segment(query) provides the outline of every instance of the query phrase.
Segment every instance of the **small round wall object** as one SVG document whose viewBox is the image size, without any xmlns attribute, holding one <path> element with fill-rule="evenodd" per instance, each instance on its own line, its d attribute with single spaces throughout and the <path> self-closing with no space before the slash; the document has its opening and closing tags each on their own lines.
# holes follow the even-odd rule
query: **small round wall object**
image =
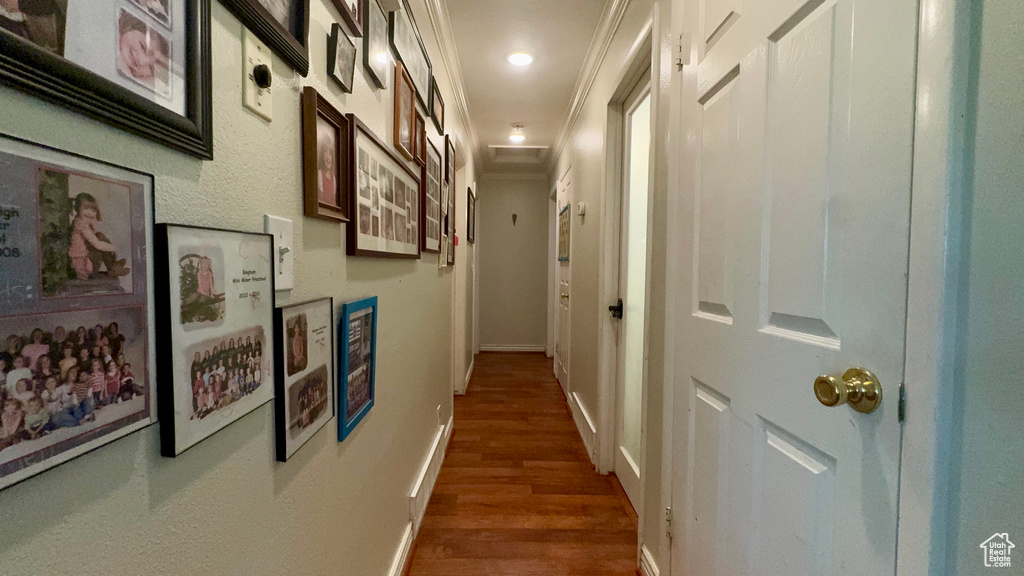
<svg viewBox="0 0 1024 576">
<path fill-rule="evenodd" d="M 258 64 L 253 70 L 253 78 L 257 86 L 262 89 L 270 88 L 272 84 L 272 74 L 268 65 L 264 64 Z"/>
</svg>

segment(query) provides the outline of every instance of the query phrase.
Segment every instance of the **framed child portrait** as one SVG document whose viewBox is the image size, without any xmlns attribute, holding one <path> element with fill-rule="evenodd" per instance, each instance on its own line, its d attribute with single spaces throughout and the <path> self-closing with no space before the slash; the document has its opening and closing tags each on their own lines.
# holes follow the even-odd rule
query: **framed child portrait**
<svg viewBox="0 0 1024 576">
<path fill-rule="evenodd" d="M 349 191 L 350 173 L 350 124 L 348 119 L 335 108 L 312 87 L 306 86 L 302 93 L 303 174 L 304 186 L 304 208 L 307 216 L 341 222 L 348 222 L 350 218 L 350 195 Z"/>
<path fill-rule="evenodd" d="M 334 23 L 328 41 L 328 74 L 342 89 L 346 93 L 352 93 L 356 56 L 356 46 L 339 24 Z"/>
<path fill-rule="evenodd" d="M 161 419 L 161 454 L 174 457 L 273 399 L 275 391 L 270 383 L 276 365 L 273 350 L 274 278 L 273 235 L 170 224 L 156 226 L 155 245 L 155 280 L 157 333 L 161 344 L 157 352 L 159 411 Z"/>
<path fill-rule="evenodd" d="M 344 441 L 373 407 L 375 395 L 377 307 L 378 301 L 376 296 L 343 304 L 339 326 L 339 409 L 340 421 L 338 429 L 339 441 Z"/>
<path fill-rule="evenodd" d="M 415 124 L 415 90 L 410 76 L 401 62 L 397 62 L 395 74 L 394 119 L 394 146 L 406 160 L 414 160 L 415 156 L 414 149 L 415 136 L 414 132 Z"/>
<path fill-rule="evenodd" d="M 284 463 L 335 416 L 334 371 L 334 310 L 332 297 L 279 308 L 275 312 L 275 356 L 277 360 L 275 413 L 276 443 L 276 459 Z"/>
<path fill-rule="evenodd" d="M 442 233 L 441 224 L 443 216 L 441 198 L 442 168 L 440 153 L 431 141 L 425 139 L 426 157 L 426 162 L 422 169 L 423 188 L 422 215 L 422 248 L 424 252 L 437 253 L 441 251 L 441 239 Z"/>
<path fill-rule="evenodd" d="M 303 76 L 307 76 L 309 67 L 308 45 L 310 0 L 220 0 L 246 27 L 295 70 Z"/>
<path fill-rule="evenodd" d="M 3 338 L 0 353 L 0 490 L 155 423 L 153 302 L 152 221 L 153 176 L 7 137 L 0 137 L 0 173 L 4 174 L 0 206 L 0 264 L 4 285 L 0 293 L 0 322 Z"/>
<path fill-rule="evenodd" d="M 377 0 L 366 0 L 363 24 L 363 50 L 364 66 L 371 80 L 379 89 L 386 90 L 388 86 L 389 59 L 388 50 L 388 19 Z"/>
<path fill-rule="evenodd" d="M 9 85 L 111 125 L 205 160 L 213 158 L 210 20 L 210 0 L 74 0 L 48 1 L 6 0 L 0 3 L 0 81 Z"/>
</svg>

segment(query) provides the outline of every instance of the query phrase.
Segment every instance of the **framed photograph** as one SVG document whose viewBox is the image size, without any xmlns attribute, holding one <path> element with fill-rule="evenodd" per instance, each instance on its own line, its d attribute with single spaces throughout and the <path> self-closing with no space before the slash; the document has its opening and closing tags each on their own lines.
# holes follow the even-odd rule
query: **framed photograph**
<svg viewBox="0 0 1024 576">
<path fill-rule="evenodd" d="M 570 235 L 570 227 L 571 223 L 570 204 L 566 204 L 559 212 L 558 225 L 558 262 L 569 262 Z"/>
<path fill-rule="evenodd" d="M 282 59 L 303 76 L 307 76 L 309 67 L 308 44 L 310 0 L 220 0 L 239 20 L 273 51 L 279 55 Z"/>
<path fill-rule="evenodd" d="M 423 194 L 421 223 L 423 222 L 421 238 L 423 252 L 440 253 L 442 232 L 441 225 L 442 220 L 441 187 L 441 178 L 442 170 L 440 154 L 431 141 L 424 139 L 424 143 L 427 150 L 425 164 L 422 169 Z"/>
<path fill-rule="evenodd" d="M 470 245 L 475 244 L 476 226 L 476 198 L 472 188 L 467 188 L 467 241 Z"/>
<path fill-rule="evenodd" d="M 352 93 L 356 56 L 356 46 L 338 23 L 334 23 L 328 41 L 328 74 L 342 89 L 346 93 Z"/>
<path fill-rule="evenodd" d="M 158 388 L 161 441 L 161 452 L 164 456 L 175 457 L 273 399 L 275 392 L 269 380 L 274 373 L 274 279 L 273 236 L 269 235 L 161 223 L 155 229 L 155 282 L 157 335 L 161 344 L 157 351 Z"/>
<path fill-rule="evenodd" d="M 350 157 L 350 124 L 348 118 L 338 111 L 311 86 L 303 88 L 302 104 L 304 208 L 306 216 L 347 223 L 350 219 L 350 197 L 349 186 L 351 170 Z"/>
<path fill-rule="evenodd" d="M 456 234 L 455 219 L 456 219 L 454 182 L 452 183 L 445 183 L 444 185 L 449 191 L 447 194 L 449 201 L 448 209 L 446 218 L 447 226 L 447 235 L 449 244 L 447 252 L 448 264 L 455 265 L 455 242 Z"/>
<path fill-rule="evenodd" d="M 396 57 L 405 67 L 412 79 L 418 100 L 425 110 L 428 109 L 428 96 L 431 90 L 432 68 L 429 57 L 407 0 L 402 0 L 403 9 L 391 12 L 389 16 L 389 40 Z"/>
<path fill-rule="evenodd" d="M 432 84 L 430 95 L 430 113 L 439 134 L 444 134 L 445 118 L 445 106 L 436 82 Z"/>
<path fill-rule="evenodd" d="M 363 34 L 363 0 L 332 0 L 333 5 L 337 8 L 349 31 L 355 37 L 361 37 Z"/>
<path fill-rule="evenodd" d="M 414 154 L 416 162 L 421 166 L 425 166 L 427 157 L 426 134 L 426 129 L 425 120 L 417 109 L 414 115 Z"/>
<path fill-rule="evenodd" d="M 351 165 L 355 167 L 350 184 L 353 191 L 352 205 L 357 211 L 355 225 L 347 225 L 347 253 L 351 256 L 368 256 L 416 259 L 420 257 L 420 177 L 378 137 L 353 114 L 348 114 L 351 138 L 349 146 Z"/>
<path fill-rule="evenodd" d="M 338 428 L 339 442 L 344 441 L 374 406 L 375 393 L 377 310 L 377 296 L 345 303 L 342 307 L 339 329 L 339 410 L 340 420 Z"/>
<path fill-rule="evenodd" d="M 397 62 L 395 75 L 394 120 L 394 144 L 403 157 L 409 160 L 414 160 L 415 156 L 414 150 L 415 142 L 414 130 L 415 126 L 415 90 L 410 76 L 401 62 Z"/>
<path fill-rule="evenodd" d="M 275 355 L 277 366 L 275 381 L 276 393 L 275 409 L 276 459 L 284 463 L 335 416 L 334 331 L 334 310 L 332 297 L 275 309 Z"/>
<path fill-rule="evenodd" d="M 364 67 L 373 83 L 380 89 L 386 90 L 388 86 L 389 58 L 388 51 L 388 19 L 377 0 L 365 0 L 363 34 L 363 51 Z"/>
<path fill-rule="evenodd" d="M 445 135 L 446 146 L 445 167 L 445 182 L 450 184 L 454 189 L 454 181 L 455 175 L 456 151 L 453 138 L 449 135 Z"/>
<path fill-rule="evenodd" d="M 155 345 L 152 321 L 152 176 L 8 137 L 0 137 L 0 171 L 3 175 L 3 192 L 0 198 L 0 268 L 4 282 L 0 294 L 0 324 L 3 338 L 0 360 L 0 490 L 141 429 L 156 421 L 153 353 Z"/>
<path fill-rule="evenodd" d="M 0 81 L 67 108 L 199 158 L 213 159 L 210 30 L 210 0 L 93 0 L 89 2 L 3 0 L 0 4 Z"/>
</svg>

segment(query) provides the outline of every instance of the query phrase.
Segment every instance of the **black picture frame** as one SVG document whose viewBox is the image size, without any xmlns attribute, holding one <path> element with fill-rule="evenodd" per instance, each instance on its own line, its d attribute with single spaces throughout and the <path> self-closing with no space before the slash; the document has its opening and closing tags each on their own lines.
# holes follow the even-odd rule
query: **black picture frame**
<svg viewBox="0 0 1024 576">
<path fill-rule="evenodd" d="M 432 82 L 430 94 L 430 105 L 429 109 L 430 115 L 439 134 L 444 134 L 445 118 L 445 105 L 438 86 L 436 82 Z"/>
<path fill-rule="evenodd" d="M 403 10 L 390 12 L 388 20 L 388 37 L 392 51 L 397 59 L 402 62 L 412 78 L 416 92 L 417 100 L 424 109 L 428 109 L 429 103 L 429 95 L 433 82 L 432 65 L 411 9 L 407 0 L 402 0 Z"/>
<path fill-rule="evenodd" d="M 332 4 L 336 7 L 345 23 L 348 30 L 354 37 L 361 37 L 363 34 L 363 13 L 365 6 L 363 0 L 354 0 L 355 10 L 346 3 L 350 0 L 332 0 Z"/>
<path fill-rule="evenodd" d="M 292 31 L 286 28 L 257 0 L 220 0 L 223 5 L 263 42 L 295 70 L 305 77 L 309 70 L 309 52 L 308 48 L 310 4 L 310 0 L 295 0 L 291 17 L 294 21 Z"/>
<path fill-rule="evenodd" d="M 354 74 L 356 66 L 356 48 L 355 44 L 339 23 L 333 23 L 331 32 L 328 38 L 328 53 L 327 57 L 328 65 L 328 74 L 341 88 L 346 93 L 352 93 L 353 89 Z M 338 69 L 339 57 L 345 58 L 347 69 L 343 71 Z M 340 53 L 341 49 L 345 49 L 346 53 Z"/>
<path fill-rule="evenodd" d="M 421 246 L 423 252 L 432 253 L 441 253 L 443 238 L 443 208 L 442 204 L 443 170 L 441 155 L 432 141 L 424 137 L 424 160 L 421 166 L 421 235 Z"/>
<path fill-rule="evenodd" d="M 149 139 L 179 151 L 203 159 L 213 159 L 213 129 L 210 24 L 210 0 L 182 0 L 186 2 L 185 114 L 181 115 L 83 67 L 0 28 L 0 82 L 55 104 L 85 115 L 133 134 Z"/>
<path fill-rule="evenodd" d="M 363 57 L 364 67 L 373 84 L 385 91 L 388 87 L 388 81 L 389 63 L 387 55 L 388 47 L 388 18 L 377 0 L 365 0 L 363 28 Z"/>
<path fill-rule="evenodd" d="M 445 135 L 445 182 L 451 184 L 454 190 L 454 186 L 456 155 L 454 140 L 450 135 Z"/>
<path fill-rule="evenodd" d="M 468 244 L 473 245 L 475 244 L 476 230 L 476 197 L 472 188 L 467 188 L 467 240 Z"/>
</svg>

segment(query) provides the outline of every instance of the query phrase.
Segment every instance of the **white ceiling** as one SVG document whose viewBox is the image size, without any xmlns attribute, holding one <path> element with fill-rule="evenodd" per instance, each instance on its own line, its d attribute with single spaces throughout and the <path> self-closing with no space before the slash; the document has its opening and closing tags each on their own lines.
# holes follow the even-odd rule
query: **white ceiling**
<svg viewBox="0 0 1024 576">
<path fill-rule="evenodd" d="M 479 137 L 484 173 L 545 173 L 550 164 L 506 164 L 493 161 L 488 151 L 488 145 L 513 145 L 508 139 L 513 122 L 523 123 L 527 139 L 522 146 L 552 146 L 567 116 L 574 87 L 606 3 L 605 0 L 446 0 L 462 71 L 471 118 Z M 507 56 L 514 51 L 527 51 L 535 57 L 534 63 L 525 67 L 516 67 L 507 62 Z"/>
</svg>

